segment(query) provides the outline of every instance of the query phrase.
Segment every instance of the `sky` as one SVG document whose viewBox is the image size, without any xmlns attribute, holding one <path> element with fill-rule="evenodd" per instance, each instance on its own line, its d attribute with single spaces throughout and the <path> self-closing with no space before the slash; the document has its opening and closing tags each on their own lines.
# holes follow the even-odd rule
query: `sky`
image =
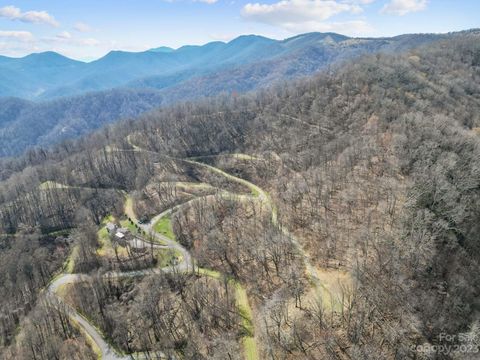
<svg viewBox="0 0 480 360">
<path fill-rule="evenodd" d="M 55 51 L 72 58 L 87 61 L 99 58 L 112 50 L 141 51 L 160 46 L 179 47 L 183 45 L 198 45 L 213 41 L 228 41 L 243 34 L 255 34 L 277 39 L 283 39 L 302 33 L 316 31 L 325 32 L 329 31 L 351 36 L 371 37 L 392 36 L 407 33 L 442 33 L 480 27 L 480 0 L 78 0 L 60 1 L 46 0 L 26 1 L 0 0 L 0 55 L 20 57 L 33 52 Z"/>
</svg>

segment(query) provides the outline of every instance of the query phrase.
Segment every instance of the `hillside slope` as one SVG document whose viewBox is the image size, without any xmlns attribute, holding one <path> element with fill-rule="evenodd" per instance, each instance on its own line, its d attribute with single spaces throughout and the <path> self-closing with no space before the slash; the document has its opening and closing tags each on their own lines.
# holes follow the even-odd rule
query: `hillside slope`
<svg viewBox="0 0 480 360">
<path fill-rule="evenodd" d="M 55 100 L 38 104 L 13 98 L 0 99 L 1 110 L 0 115 L 0 141 L 1 147 L 0 156 L 9 156 L 21 153 L 31 145 L 41 145 L 46 146 L 57 143 L 63 140 L 74 138 L 92 131 L 116 120 L 133 118 L 149 110 L 162 104 L 162 96 L 158 92 L 147 90 L 137 90 L 119 89 L 105 92 L 93 93 L 81 96 Z"/>
<path fill-rule="evenodd" d="M 221 94 L 237 94 L 267 87 L 280 82 L 307 76 L 333 64 L 338 64 L 366 53 L 398 53 L 425 43 L 457 35 L 405 35 L 393 38 L 377 39 L 354 39 L 331 33 L 310 33 L 279 41 L 256 36 L 244 36 L 236 39 L 227 44 L 216 42 L 201 46 L 187 46 L 174 51 L 152 51 L 140 53 L 113 52 L 98 61 L 88 64 L 73 62 L 52 53 L 33 55 L 19 60 L 23 72 L 29 74 L 27 67 L 41 60 L 44 64 L 32 84 L 45 75 L 53 83 L 64 76 L 66 71 L 73 69 L 82 79 L 74 85 L 66 85 L 52 91 L 63 97 L 55 100 L 37 103 L 25 103 L 21 107 L 18 99 L 4 99 L 0 117 L 9 121 L 0 123 L 0 156 L 18 155 L 31 146 L 54 144 L 87 133 L 113 121 L 135 116 L 156 107 L 169 105 L 181 101 L 192 100 Z M 72 93 L 123 85 L 120 88 L 70 97 L 65 96 Z M 142 77 L 158 70 L 164 75 Z M 11 67 L 17 63 L 8 58 L 3 60 Z M 6 112 L 13 106 L 17 108 L 17 112 Z M 59 73 L 53 73 L 58 66 Z"/>
<path fill-rule="evenodd" d="M 477 349 L 480 312 L 479 295 L 480 248 L 478 221 L 480 214 L 480 42 L 478 33 L 467 33 L 433 44 L 422 46 L 401 55 L 383 54 L 362 57 L 337 71 L 236 98 L 224 97 L 159 109 L 136 121 L 114 126 L 53 149 L 30 151 L 26 157 L 1 162 L 0 205 L 0 229 L 9 234 L 1 253 L 18 256 L 19 271 L 10 260 L 0 261 L 3 291 L 14 295 L 4 298 L 2 332 L 9 335 L 2 347 L 16 358 L 11 340 L 20 320 L 8 315 L 16 309 L 24 317 L 34 316 L 25 309 L 25 284 L 29 284 L 29 301 L 34 302 L 41 272 L 24 265 L 32 256 L 24 250 L 24 242 L 42 238 L 36 248 L 50 244 L 41 234 L 61 229 L 78 228 L 68 240 L 82 248 L 78 258 L 87 271 L 104 271 L 95 236 L 85 240 L 107 215 L 121 216 L 126 192 L 131 197 L 136 215 L 147 218 L 178 205 L 170 220 L 177 241 L 190 250 L 202 266 L 219 271 L 244 284 L 254 313 L 255 337 L 261 358 L 364 359 L 423 358 L 422 350 L 452 345 L 441 334 L 450 334 L 466 349 Z M 128 310 L 131 298 L 146 291 L 120 292 L 114 285 L 90 284 L 100 297 L 79 296 L 105 328 L 123 324 L 134 338 L 145 339 L 143 334 L 157 330 L 148 317 Z M 167 341 L 171 334 L 148 337 L 148 346 L 171 349 L 176 355 L 185 351 L 185 342 Z M 474 359 L 478 353 L 450 350 L 446 353 L 434 352 L 430 356 L 445 359 Z M 106 336 L 128 348 L 130 339 L 113 331 Z M 191 298 L 180 280 L 168 280 L 187 300 Z M 198 354 L 205 348 L 187 338 L 189 354 Z M 109 316 L 100 316 L 99 306 L 116 303 Z M 30 352 L 29 337 L 21 337 L 16 347 Z M 204 302 L 206 310 L 216 309 L 212 302 Z M 144 308 L 156 309 L 156 298 Z M 214 349 L 235 349 L 231 343 Z M 257 185 L 244 189 L 245 182 Z"/>
</svg>

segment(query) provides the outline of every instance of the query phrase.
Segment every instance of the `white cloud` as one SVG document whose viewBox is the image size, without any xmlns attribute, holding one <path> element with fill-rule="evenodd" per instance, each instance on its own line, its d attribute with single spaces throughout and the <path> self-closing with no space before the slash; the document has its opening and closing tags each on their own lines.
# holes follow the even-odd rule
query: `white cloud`
<svg viewBox="0 0 480 360">
<path fill-rule="evenodd" d="M 64 31 L 54 36 L 37 38 L 27 31 L 0 31 L 0 51 L 2 55 L 18 57 L 27 55 L 33 52 L 54 51 L 73 58 L 82 59 L 86 59 L 85 53 L 89 54 L 88 60 L 92 60 L 106 53 L 111 50 L 113 45 L 108 42 L 103 42 L 93 38 L 76 38 L 74 35 Z M 123 49 L 123 46 L 118 47 Z"/>
<path fill-rule="evenodd" d="M 365 5 L 370 4 L 378 0 L 337 0 L 337 2 L 348 4 L 359 5 Z"/>
<path fill-rule="evenodd" d="M 92 38 L 77 38 L 68 32 L 64 31 L 53 37 L 44 37 L 40 39 L 40 43 L 47 44 L 56 44 L 60 44 L 64 46 L 70 46 L 83 47 L 87 46 L 89 47 L 98 46 L 102 44 L 99 40 Z"/>
<path fill-rule="evenodd" d="M 337 22 L 326 22 L 308 21 L 300 23 L 287 23 L 283 24 L 283 28 L 293 33 L 318 32 L 332 32 L 339 33 L 345 35 L 355 36 L 368 34 L 373 32 L 373 28 L 368 22 L 361 20 L 351 20 L 353 21 Z"/>
<path fill-rule="evenodd" d="M 12 42 L 8 41 L 2 42 L 2 38 L 0 36 L 0 50 L 4 56 L 12 56 L 16 57 L 20 56 L 24 56 L 27 54 L 34 52 L 38 52 L 41 50 L 36 46 L 35 46 L 33 42 L 20 42 L 16 41 L 12 43 Z"/>
<path fill-rule="evenodd" d="M 242 11 L 242 15 L 246 18 L 257 21 L 276 25 L 288 22 L 315 21 L 322 21 L 342 12 L 351 12 L 356 13 L 361 12 L 361 8 L 357 4 L 326 0 L 284 0 L 271 4 L 249 3 L 245 5 Z"/>
<path fill-rule="evenodd" d="M 89 46 L 97 46 L 101 44 L 102 43 L 98 40 L 93 38 L 89 38 L 85 39 L 79 39 L 78 42 L 80 45 Z"/>
<path fill-rule="evenodd" d="M 88 24 L 81 22 L 77 22 L 74 27 L 75 30 L 81 32 L 88 32 L 92 31 L 92 29 Z"/>
<path fill-rule="evenodd" d="M 372 3 L 376 1 L 377 0 L 350 0 L 349 2 L 353 3 L 362 4 L 364 5 Z"/>
<path fill-rule="evenodd" d="M 54 17 L 49 14 L 45 11 L 29 11 L 23 12 L 18 8 L 11 5 L 0 8 L 0 17 L 6 18 L 12 20 L 16 20 L 21 21 L 26 23 L 43 24 L 51 25 L 58 28 L 59 24 Z"/>
<path fill-rule="evenodd" d="M 0 38 L 12 39 L 15 40 L 23 42 L 28 42 L 33 41 L 34 37 L 33 37 L 32 33 L 31 33 L 27 31 L 0 31 Z"/>
<path fill-rule="evenodd" d="M 381 11 L 382 13 L 402 16 L 412 12 L 416 12 L 421 11 L 426 9 L 429 0 L 392 0 L 384 6 Z"/>
<path fill-rule="evenodd" d="M 364 20 L 356 20 L 341 22 L 324 22 L 332 17 L 341 13 L 358 14 L 364 10 L 362 6 L 371 3 L 376 0 L 282 0 L 273 4 L 247 3 L 242 10 L 242 15 L 245 19 L 280 27 L 291 32 L 322 31 L 337 31 L 353 35 L 357 35 L 367 33 L 372 30 L 371 26 Z"/>
<path fill-rule="evenodd" d="M 69 32 L 65 31 L 64 31 L 56 35 L 56 36 L 58 39 L 67 40 L 72 38 L 72 36 Z"/>
</svg>

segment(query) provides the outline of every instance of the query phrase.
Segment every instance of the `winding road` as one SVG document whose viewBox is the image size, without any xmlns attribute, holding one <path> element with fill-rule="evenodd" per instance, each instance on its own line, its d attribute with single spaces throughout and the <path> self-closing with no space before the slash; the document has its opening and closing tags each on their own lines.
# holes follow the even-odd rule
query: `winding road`
<svg viewBox="0 0 480 360">
<path fill-rule="evenodd" d="M 172 266 L 125 272 L 108 272 L 103 276 L 117 278 L 136 277 L 165 272 L 175 272 L 179 273 L 196 272 L 207 276 L 220 277 L 221 273 L 196 267 L 194 260 L 188 250 L 175 241 L 154 231 L 154 224 L 162 218 L 168 215 L 186 203 L 175 206 L 157 215 L 148 224 L 140 224 L 133 209 L 132 199 L 128 197 L 125 204 L 125 214 L 131 219 L 149 236 L 156 239 L 160 244 L 153 244 L 143 238 L 129 244 L 134 247 L 151 247 L 177 250 L 181 255 L 181 259 L 176 265 Z M 48 287 L 48 296 L 54 297 L 59 301 L 65 304 L 71 317 L 82 329 L 95 344 L 103 360 L 110 360 L 144 358 L 143 354 L 129 355 L 119 354 L 105 339 L 106 337 L 94 326 L 74 309 L 63 301 L 57 291 L 64 285 L 87 281 L 90 275 L 82 274 L 62 274 L 54 279 Z M 296 238 L 284 227 L 279 224 L 277 210 L 270 197 L 263 189 L 248 181 L 230 174 L 216 167 L 190 159 L 175 159 L 208 170 L 246 187 L 251 191 L 252 195 L 235 196 L 239 198 L 254 197 L 268 206 L 271 210 L 272 223 L 286 236 L 290 239 L 303 259 L 307 273 L 312 285 L 317 291 L 322 287 L 316 269 L 311 263 L 310 258 Z M 254 338 L 250 336 L 244 338 L 244 349 L 246 359 L 251 360 L 259 359 Z M 248 301 L 245 290 L 239 283 L 235 282 L 238 295 L 243 299 L 238 305 L 251 314 L 251 310 Z M 234 194 L 225 191 L 218 193 L 222 196 L 230 197 Z M 134 151 L 150 151 L 142 149 L 136 145 L 132 145 Z M 158 354 L 156 358 L 164 358 L 162 354 Z M 126 140 L 130 143 L 130 137 Z M 187 202 L 196 200 L 196 198 Z"/>
<path fill-rule="evenodd" d="M 177 250 L 181 255 L 181 260 L 173 266 L 124 272 L 107 272 L 102 276 L 110 278 L 120 278 L 137 277 L 168 272 L 182 273 L 195 272 L 202 275 L 218 278 L 222 276 L 219 272 L 196 267 L 194 260 L 188 250 L 175 241 L 155 231 L 153 227 L 155 223 L 185 204 L 180 204 L 157 215 L 147 224 L 140 224 L 133 209 L 132 199 L 128 197 L 125 204 L 125 214 L 131 219 L 149 236 L 155 238 L 160 244 L 154 243 L 138 238 L 129 244 L 134 247 L 151 247 Z M 128 355 L 121 354 L 106 341 L 106 337 L 98 328 L 93 325 L 75 309 L 64 301 L 58 293 L 60 288 L 65 285 L 89 281 L 90 275 L 84 274 L 71 274 L 65 273 L 54 278 L 47 288 L 47 296 L 51 297 L 65 306 L 70 317 L 93 342 L 102 359 L 106 360 L 141 359 L 146 357 L 142 354 Z M 246 359 L 251 360 L 259 359 L 253 337 L 247 336 L 244 339 Z M 252 184 L 223 172 L 219 169 L 200 163 L 187 160 L 189 162 L 204 165 L 210 169 L 237 181 L 256 191 L 263 199 L 264 191 Z M 252 314 L 245 290 L 238 282 L 233 282 L 241 298 L 237 304 L 248 314 Z M 225 191 L 218 193 L 222 196 L 233 197 L 231 193 Z M 158 359 L 167 358 L 162 354 L 156 354 Z M 58 186 L 58 188 L 68 188 L 68 186 Z M 251 323 L 251 318 L 246 320 Z M 187 202 L 196 200 L 196 198 Z"/>
<path fill-rule="evenodd" d="M 64 302 L 62 298 L 58 295 L 58 290 L 64 285 L 88 281 L 90 276 L 86 274 L 62 274 L 54 279 L 50 284 L 47 290 L 49 295 L 65 305 L 70 316 L 95 343 L 100 353 L 103 360 L 133 359 L 132 355 L 121 355 L 105 340 L 105 336 L 85 318 L 72 307 Z M 165 272 L 189 273 L 195 269 L 190 253 L 178 243 L 154 231 L 153 226 L 155 219 L 159 219 L 174 210 L 170 209 L 158 215 L 148 224 L 138 224 L 145 232 L 154 237 L 165 245 L 151 244 L 147 241 L 138 239 L 142 247 L 151 246 L 159 248 L 167 248 L 177 250 L 182 254 L 182 258 L 180 262 L 174 266 L 170 266 L 159 269 L 155 268 L 142 270 L 123 272 L 107 272 L 102 276 L 110 278 L 120 278 L 137 277 Z M 132 219 L 137 219 L 131 206 L 126 206 L 126 214 Z M 137 358 L 143 358 L 142 353 L 134 357 Z M 161 355 L 157 358 L 166 358 Z"/>
<path fill-rule="evenodd" d="M 132 359 L 130 357 L 119 355 L 112 347 L 112 346 L 105 341 L 104 337 L 97 328 L 96 328 L 72 307 L 64 302 L 62 298 L 57 295 L 59 288 L 64 285 L 87 281 L 89 277 L 88 275 L 76 274 L 63 274 L 55 279 L 49 286 L 47 295 L 64 304 L 68 313 L 72 320 L 80 326 L 82 331 L 94 342 L 98 352 L 100 352 L 102 360 L 111 360 Z"/>
<path fill-rule="evenodd" d="M 182 160 L 193 165 L 199 166 L 221 175 L 226 178 L 245 186 L 250 189 L 253 194 L 261 201 L 265 203 L 271 210 L 272 224 L 281 230 L 282 233 L 290 239 L 303 259 L 307 272 L 307 274 L 312 284 L 317 290 L 322 287 L 317 271 L 310 261 L 310 257 L 305 251 L 297 239 L 284 227 L 279 223 L 278 218 L 277 210 L 270 197 L 262 188 L 246 180 L 227 173 L 220 169 L 207 164 L 191 160 Z"/>
</svg>

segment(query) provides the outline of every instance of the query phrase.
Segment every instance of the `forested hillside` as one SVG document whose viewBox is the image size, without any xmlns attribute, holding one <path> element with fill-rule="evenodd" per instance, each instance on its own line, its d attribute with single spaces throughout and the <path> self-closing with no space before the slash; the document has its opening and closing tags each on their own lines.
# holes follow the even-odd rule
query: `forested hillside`
<svg viewBox="0 0 480 360">
<path fill-rule="evenodd" d="M 0 276 L 1 291 L 12 295 L 1 299 L 2 358 L 10 359 L 93 358 L 109 344 L 121 355 L 143 352 L 150 359 L 164 354 L 187 359 L 476 359 L 479 343 L 479 300 L 480 136 L 480 38 L 477 32 L 468 32 L 397 54 L 370 54 L 335 70 L 293 83 L 235 97 L 220 97 L 158 109 L 135 120 L 107 127 L 91 135 L 47 149 L 37 149 L 1 163 L 0 206 L 1 251 Z M 126 227 L 143 239 L 141 243 L 116 242 L 104 227 L 110 221 Z M 106 344 L 90 341 L 86 324 L 75 325 L 71 311 L 77 311 L 102 332 Z M 42 291 L 53 276 L 63 271 L 71 282 L 54 282 L 56 291 Z M 447 352 L 435 352 L 434 346 L 463 345 Z"/>
<path fill-rule="evenodd" d="M 0 77 L 7 76 L 13 80 L 5 79 L 0 86 L 0 95 L 23 97 L 41 102 L 25 102 L 16 98 L 0 98 L 0 131 L 0 157 L 19 155 L 29 147 L 55 144 L 65 139 L 71 139 L 97 129 L 108 123 L 139 115 L 144 112 L 162 106 L 167 106 L 181 101 L 196 100 L 221 94 L 240 94 L 310 75 L 329 66 L 369 53 L 381 52 L 394 53 L 455 35 L 451 34 L 439 35 L 406 35 L 390 38 L 357 39 L 331 33 L 310 33 L 279 41 L 257 36 L 242 36 L 227 43 L 215 42 L 200 46 L 186 46 L 170 52 L 149 51 L 140 53 L 113 52 L 98 60 L 88 64 L 74 61 L 53 53 L 34 54 L 20 59 L 0 58 Z M 21 92 L 26 86 L 36 95 Z M 12 86 L 12 90 L 1 91 L 2 87 Z"/>
<path fill-rule="evenodd" d="M 13 98 L 0 98 L 0 142 L 2 146 L 0 150 L 0 157 L 10 156 L 21 154 L 31 146 L 46 146 L 87 134 L 96 129 L 117 120 L 135 117 L 162 104 L 163 98 L 161 94 L 155 91 L 143 90 L 118 89 L 38 103 L 31 102 Z"/>
</svg>

